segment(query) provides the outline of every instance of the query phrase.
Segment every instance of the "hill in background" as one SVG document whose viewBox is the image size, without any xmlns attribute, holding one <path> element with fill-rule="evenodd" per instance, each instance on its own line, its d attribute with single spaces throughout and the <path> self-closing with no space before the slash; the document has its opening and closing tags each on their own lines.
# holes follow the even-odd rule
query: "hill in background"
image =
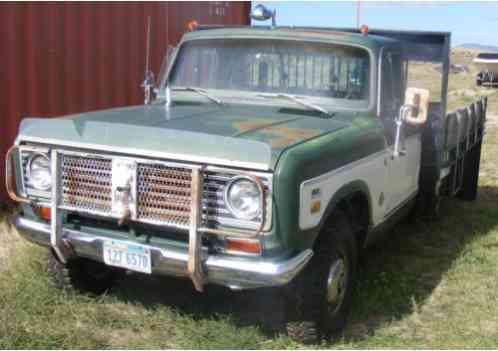
<svg viewBox="0 0 498 351">
<path fill-rule="evenodd" d="M 477 49 L 484 52 L 489 51 L 494 52 L 498 52 L 498 46 L 487 45 L 483 45 L 474 43 L 467 43 L 465 44 L 460 45 L 456 48 L 473 49 Z"/>
</svg>

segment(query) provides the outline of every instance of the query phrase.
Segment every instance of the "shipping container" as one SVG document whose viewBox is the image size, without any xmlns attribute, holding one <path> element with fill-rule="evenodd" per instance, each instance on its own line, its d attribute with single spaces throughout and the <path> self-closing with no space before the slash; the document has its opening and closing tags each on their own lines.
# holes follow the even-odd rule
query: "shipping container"
<svg viewBox="0 0 498 351">
<path fill-rule="evenodd" d="M 0 202 L 7 199 L 4 183 L 4 160 L 7 149 L 13 142 L 21 119 L 25 117 L 49 117 L 104 108 L 143 103 L 143 94 L 140 85 L 144 78 L 147 17 L 151 17 L 151 68 L 157 74 L 168 46 L 176 44 L 186 30 L 188 21 L 195 20 L 200 24 L 248 25 L 251 2 L 146 2 L 38 3 L 22 3 L 0 3 L 0 10 L 0 166 Z"/>
</svg>

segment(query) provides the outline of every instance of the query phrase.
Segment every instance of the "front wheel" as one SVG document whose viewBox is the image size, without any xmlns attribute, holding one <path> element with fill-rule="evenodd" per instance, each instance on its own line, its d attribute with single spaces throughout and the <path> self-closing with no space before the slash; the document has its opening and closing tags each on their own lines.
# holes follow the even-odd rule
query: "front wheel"
<svg viewBox="0 0 498 351">
<path fill-rule="evenodd" d="M 299 341 L 307 343 L 316 341 L 321 338 L 327 338 L 341 332 L 345 326 L 350 312 L 357 265 L 357 245 L 348 217 L 342 212 L 338 210 L 331 218 L 317 240 L 314 249 L 314 255 L 309 264 L 287 288 L 287 307 L 286 330 L 288 335 Z"/>
<path fill-rule="evenodd" d="M 52 250 L 49 250 L 47 260 L 48 272 L 56 288 L 67 290 L 75 290 L 81 292 L 88 292 L 96 294 L 100 294 L 111 288 L 115 283 L 119 275 L 119 271 L 102 263 L 84 258 L 76 258 L 69 261 L 65 264 L 59 261 Z"/>
</svg>

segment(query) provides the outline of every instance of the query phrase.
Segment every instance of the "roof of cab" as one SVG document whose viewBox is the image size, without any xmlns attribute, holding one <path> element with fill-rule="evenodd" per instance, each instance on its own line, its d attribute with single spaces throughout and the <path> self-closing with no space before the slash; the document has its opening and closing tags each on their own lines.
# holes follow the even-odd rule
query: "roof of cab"
<svg viewBox="0 0 498 351">
<path fill-rule="evenodd" d="M 396 45 L 397 40 L 377 35 L 354 33 L 350 32 L 324 28 L 302 27 L 278 27 L 248 26 L 227 27 L 207 26 L 194 31 L 186 33 L 183 40 L 188 40 L 206 38 L 268 38 L 279 39 L 306 40 L 357 45 L 372 48 Z"/>
</svg>

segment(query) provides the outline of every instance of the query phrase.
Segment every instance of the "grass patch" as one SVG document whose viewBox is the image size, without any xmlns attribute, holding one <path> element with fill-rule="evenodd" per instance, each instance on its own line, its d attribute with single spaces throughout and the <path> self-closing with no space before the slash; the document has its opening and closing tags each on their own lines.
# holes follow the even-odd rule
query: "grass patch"
<svg viewBox="0 0 498 351">
<path fill-rule="evenodd" d="M 343 336 L 335 341 L 313 346 L 317 348 L 379 348 L 383 347 L 472 348 L 496 347 L 498 343 L 498 235 L 498 164 L 495 152 L 497 146 L 498 132 L 496 128 L 488 132 L 483 150 L 479 197 L 473 204 L 452 199 L 443 203 L 443 216 L 441 222 L 429 223 L 413 219 L 399 225 L 384 243 L 367 251 L 355 295 L 352 318 Z M 255 316 L 257 308 L 250 294 L 233 293 L 213 286 L 204 294 L 195 293 L 188 281 L 163 278 L 144 278 L 139 275 L 130 275 L 105 296 L 97 297 L 58 291 L 52 287 L 45 271 L 45 250 L 22 241 L 4 221 L 0 238 L 3 247 L 14 247 L 4 262 L 0 277 L 0 348 L 280 348 L 304 348 L 283 335 L 270 335 L 258 326 L 258 319 L 272 316 L 271 307 Z"/>
</svg>

